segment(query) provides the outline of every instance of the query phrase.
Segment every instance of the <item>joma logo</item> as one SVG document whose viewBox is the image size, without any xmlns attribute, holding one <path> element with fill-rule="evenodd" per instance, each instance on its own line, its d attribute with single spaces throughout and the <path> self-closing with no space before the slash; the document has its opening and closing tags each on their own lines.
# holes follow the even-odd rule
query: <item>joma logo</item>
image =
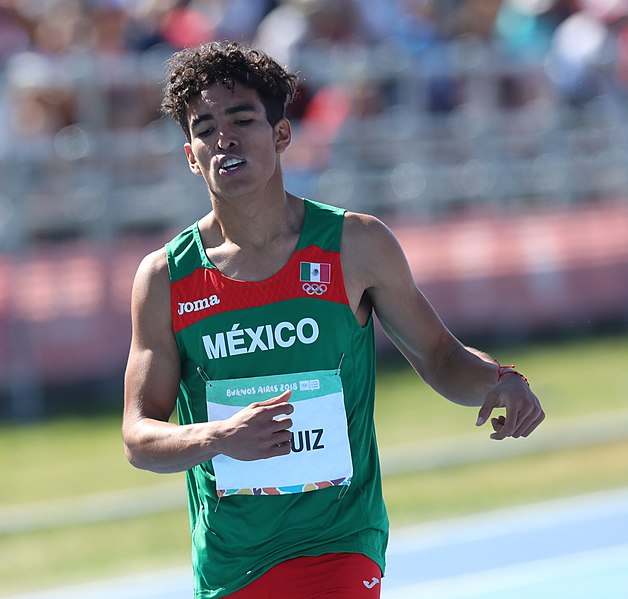
<svg viewBox="0 0 628 599">
<path fill-rule="evenodd" d="M 178 314 L 181 315 L 188 313 L 195 312 L 207 309 L 220 303 L 220 300 L 217 295 L 211 295 L 211 296 L 190 302 L 178 302 Z"/>
</svg>

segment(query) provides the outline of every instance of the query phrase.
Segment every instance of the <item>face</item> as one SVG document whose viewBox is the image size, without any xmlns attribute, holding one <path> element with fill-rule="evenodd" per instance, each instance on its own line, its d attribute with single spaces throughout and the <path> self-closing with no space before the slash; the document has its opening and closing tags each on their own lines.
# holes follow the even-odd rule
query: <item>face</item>
<svg viewBox="0 0 628 599">
<path fill-rule="evenodd" d="M 222 198 L 237 197 L 262 191 L 275 181 L 282 185 L 279 158 L 290 143 L 290 123 L 284 118 L 273 127 L 267 120 L 265 108 L 256 91 L 237 84 L 232 89 L 216 84 L 203 91 L 191 101 L 188 111 L 188 126 L 190 131 L 191 141 L 184 146 L 189 165 L 192 172 L 204 178 L 213 197 Z"/>
</svg>

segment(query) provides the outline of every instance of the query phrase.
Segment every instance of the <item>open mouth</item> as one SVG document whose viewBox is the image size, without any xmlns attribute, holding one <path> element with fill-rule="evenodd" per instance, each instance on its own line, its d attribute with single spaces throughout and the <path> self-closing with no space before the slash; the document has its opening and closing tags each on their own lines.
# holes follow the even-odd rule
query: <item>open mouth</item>
<svg viewBox="0 0 628 599">
<path fill-rule="evenodd" d="M 220 174 L 227 174 L 232 173 L 238 170 L 246 163 L 244 159 L 233 157 L 225 160 L 221 162 L 219 169 Z"/>
</svg>

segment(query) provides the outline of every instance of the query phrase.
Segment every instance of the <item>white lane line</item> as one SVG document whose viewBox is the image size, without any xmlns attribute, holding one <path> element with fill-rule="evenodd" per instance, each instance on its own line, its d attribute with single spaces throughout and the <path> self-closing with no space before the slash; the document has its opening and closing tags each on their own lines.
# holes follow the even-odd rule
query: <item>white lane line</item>
<svg viewBox="0 0 628 599">
<path fill-rule="evenodd" d="M 172 599 L 191 598 L 193 594 L 192 590 L 193 586 L 191 568 L 179 568 L 114 578 L 69 586 L 6 597 L 3 599 L 148 599 Z"/>
<path fill-rule="evenodd" d="M 381 449 L 382 470 L 385 476 L 453 466 L 473 462 L 506 459 L 527 454 L 618 441 L 628 438 L 628 409 L 593 417 L 569 419 L 560 424 L 546 426 L 523 444 L 518 442 L 499 444 L 478 435 L 472 435 L 407 444 Z M 185 483 L 182 475 L 168 475 L 170 481 L 150 486 L 27 504 L 0 506 L 0 534 L 14 534 L 96 522 L 112 521 L 186 508 Z"/>
<path fill-rule="evenodd" d="M 590 551 L 583 551 L 522 563 L 455 576 L 416 582 L 420 564 L 413 564 L 413 568 L 396 568 L 395 564 L 403 561 L 416 551 L 435 549 L 473 541 L 487 541 L 504 532 L 508 534 L 524 531 L 531 532 L 524 538 L 533 540 L 546 529 L 559 523 L 572 525 L 573 535 L 579 535 L 579 524 L 599 517 L 619 522 L 628 512 L 628 488 L 532 504 L 392 530 L 388 555 L 389 573 L 384 579 L 382 599 L 479 599 L 477 593 L 485 589 L 513 588 L 513 580 L 524 580 L 529 583 L 559 577 L 570 568 L 582 573 L 599 571 L 599 566 L 628 565 L 628 528 L 625 532 L 627 542 Z M 178 599 L 191 596 L 192 576 L 189 568 L 148 573 L 14 596 L 4 599 L 143 599 Z M 618 595 L 617 599 L 628 597 L 628 590 L 625 595 Z M 616 599 L 605 595 L 603 599 Z M 628 586 L 628 567 L 626 575 Z"/>
<path fill-rule="evenodd" d="M 541 530 L 562 524 L 586 521 L 593 519 L 608 519 L 628 515 L 628 487 L 613 490 L 545 501 L 462 516 L 395 529 L 391 532 L 391 547 L 389 554 L 394 560 L 394 552 L 405 553 L 428 548 L 472 541 L 477 541 L 522 531 Z M 495 522 L 499 522 L 499 530 L 494 529 Z"/>
</svg>

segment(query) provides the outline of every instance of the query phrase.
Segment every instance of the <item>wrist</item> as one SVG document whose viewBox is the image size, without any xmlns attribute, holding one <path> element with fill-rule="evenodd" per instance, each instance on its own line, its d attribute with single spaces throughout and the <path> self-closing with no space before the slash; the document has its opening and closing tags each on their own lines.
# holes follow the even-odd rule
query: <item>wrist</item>
<svg viewBox="0 0 628 599">
<path fill-rule="evenodd" d="M 516 370 L 514 365 L 502 365 L 499 361 L 495 360 L 497 364 L 498 368 L 497 373 L 497 383 L 501 382 L 502 378 L 507 375 L 515 375 L 521 378 L 526 384 L 529 388 L 529 382 L 526 376 L 517 370 Z"/>
</svg>

